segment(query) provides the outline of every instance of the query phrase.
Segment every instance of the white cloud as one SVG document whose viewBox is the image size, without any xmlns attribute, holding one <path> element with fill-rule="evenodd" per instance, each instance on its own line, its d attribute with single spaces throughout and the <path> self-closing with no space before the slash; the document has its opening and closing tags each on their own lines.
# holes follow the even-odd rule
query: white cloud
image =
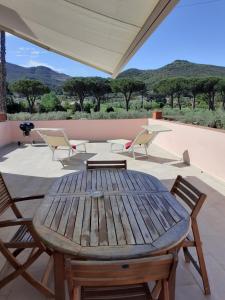
<svg viewBox="0 0 225 300">
<path fill-rule="evenodd" d="M 63 72 L 63 69 L 57 68 L 53 66 L 46 63 L 30 59 L 27 63 L 28 64 L 22 65 L 25 67 L 31 67 L 44 66 L 49 68 L 57 72 Z"/>
<path fill-rule="evenodd" d="M 29 57 L 30 59 L 35 58 L 36 58 L 42 54 L 44 53 L 44 51 L 38 50 L 34 48 L 26 47 L 20 47 L 15 51 L 15 55 L 18 57 Z"/>
<path fill-rule="evenodd" d="M 6 37 L 12 37 L 14 36 L 10 33 L 7 32 L 5 33 Z"/>
</svg>

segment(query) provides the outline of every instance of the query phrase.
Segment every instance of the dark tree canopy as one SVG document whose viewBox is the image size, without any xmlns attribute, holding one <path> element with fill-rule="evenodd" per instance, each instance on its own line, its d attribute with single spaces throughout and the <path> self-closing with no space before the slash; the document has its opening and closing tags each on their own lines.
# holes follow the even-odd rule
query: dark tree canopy
<svg viewBox="0 0 225 300">
<path fill-rule="evenodd" d="M 83 77 L 76 77 L 69 79 L 65 82 L 63 87 L 64 91 L 68 93 L 70 96 L 74 96 L 78 97 L 80 103 L 81 111 L 85 110 L 84 109 L 84 105 L 83 105 L 85 97 L 88 95 L 88 87 L 87 78 Z"/>
<path fill-rule="evenodd" d="M 40 97 L 42 95 L 49 92 L 49 88 L 39 81 L 35 80 L 25 79 L 23 80 L 19 80 L 13 83 L 11 86 L 12 91 L 19 94 L 20 95 L 26 97 L 27 103 L 28 101 L 29 112 L 32 113 L 34 112 L 34 107 L 36 99 Z"/>
<path fill-rule="evenodd" d="M 144 85 L 146 85 L 141 81 L 139 81 L 131 79 L 125 78 L 121 78 L 123 79 L 116 79 L 111 82 L 111 85 L 113 92 L 118 93 L 122 93 L 125 99 L 126 105 L 126 109 L 128 112 L 129 108 L 129 104 L 131 97 L 134 92 L 139 92 L 144 89 Z"/>
<path fill-rule="evenodd" d="M 107 94 L 111 92 L 111 88 L 109 80 L 99 77 L 89 77 L 91 78 L 87 78 L 87 82 L 89 93 L 96 99 L 97 103 L 97 111 L 100 111 L 100 107 L 101 101 L 105 96 Z"/>
</svg>

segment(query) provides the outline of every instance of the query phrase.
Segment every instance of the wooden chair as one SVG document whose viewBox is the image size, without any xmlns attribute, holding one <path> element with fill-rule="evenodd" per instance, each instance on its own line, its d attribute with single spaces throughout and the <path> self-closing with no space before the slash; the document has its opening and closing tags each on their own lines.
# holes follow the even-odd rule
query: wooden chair
<svg viewBox="0 0 225 300">
<path fill-rule="evenodd" d="M 36 280 L 27 270 L 39 257 L 42 253 L 47 252 L 51 257 L 51 251 L 46 248 L 37 235 L 33 227 L 32 219 L 24 218 L 15 203 L 21 201 L 43 198 L 43 195 L 19 198 L 12 199 L 2 176 L 0 172 L 0 217 L 6 210 L 11 208 L 17 219 L 0 221 L 0 228 L 6 228 L 12 226 L 20 226 L 9 242 L 3 242 L 0 238 L 0 251 L 7 261 L 0 271 L 0 289 L 18 276 L 22 276 L 26 280 L 46 297 L 53 298 L 54 294 L 47 286 L 48 278 L 53 260 L 50 259 L 41 281 Z M 18 261 L 17 256 L 26 249 L 30 249 L 30 253 L 25 262 L 21 263 Z"/>
<path fill-rule="evenodd" d="M 107 169 L 109 168 L 126 169 L 127 169 L 127 162 L 126 160 L 102 161 L 98 161 L 88 160 L 86 164 L 87 171 L 88 170 L 92 169 L 107 168 Z"/>
<path fill-rule="evenodd" d="M 182 245 L 186 263 L 192 262 L 192 263 L 202 278 L 204 289 L 206 295 L 210 294 L 210 287 L 203 252 L 197 220 L 197 216 L 206 198 L 206 195 L 202 193 L 196 188 L 191 184 L 179 175 L 176 179 L 171 191 L 172 194 L 178 197 L 185 202 L 186 206 L 190 208 L 190 213 L 192 224 L 192 236 L 188 236 L 185 240 Z M 199 264 L 193 257 L 188 249 L 190 247 L 195 247 L 197 254 Z"/>
<path fill-rule="evenodd" d="M 161 281 L 161 294 L 164 300 L 170 300 L 170 281 L 175 275 L 177 263 L 177 254 L 168 254 L 163 256 L 117 261 L 84 261 L 68 260 L 66 264 L 66 269 L 70 298 L 72 300 L 113 299 L 131 299 L 148 300 L 153 299 L 154 289 L 150 292 L 147 282 L 152 281 Z"/>
</svg>

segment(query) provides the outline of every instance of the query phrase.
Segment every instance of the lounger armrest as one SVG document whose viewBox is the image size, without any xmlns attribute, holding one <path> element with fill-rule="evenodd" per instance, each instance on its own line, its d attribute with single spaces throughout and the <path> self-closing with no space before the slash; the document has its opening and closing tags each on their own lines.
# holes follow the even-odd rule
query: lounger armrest
<svg viewBox="0 0 225 300">
<path fill-rule="evenodd" d="M 44 198 L 45 195 L 32 195 L 34 196 L 19 197 L 12 198 L 13 201 L 16 202 L 26 201 L 29 200 L 40 199 Z"/>
</svg>

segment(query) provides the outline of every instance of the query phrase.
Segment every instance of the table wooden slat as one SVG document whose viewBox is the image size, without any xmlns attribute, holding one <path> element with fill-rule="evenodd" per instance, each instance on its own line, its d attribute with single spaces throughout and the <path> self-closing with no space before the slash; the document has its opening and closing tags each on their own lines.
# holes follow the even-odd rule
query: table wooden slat
<svg viewBox="0 0 225 300">
<path fill-rule="evenodd" d="M 78 256 L 87 259 L 115 259 L 136 257 L 150 255 L 169 249 L 184 238 L 188 232 L 190 224 L 190 218 L 188 213 L 170 193 L 158 179 L 150 175 L 136 171 L 113 169 L 96 169 L 69 174 L 56 180 L 49 191 L 34 218 L 33 222 L 37 232 L 43 241 L 58 251 Z"/>
</svg>

